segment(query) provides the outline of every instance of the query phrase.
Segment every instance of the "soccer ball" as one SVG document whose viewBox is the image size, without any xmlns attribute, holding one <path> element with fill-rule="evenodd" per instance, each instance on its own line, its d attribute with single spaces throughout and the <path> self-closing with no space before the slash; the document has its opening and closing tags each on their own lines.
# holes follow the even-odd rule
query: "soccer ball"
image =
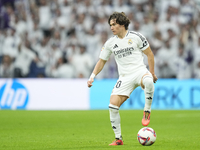
<svg viewBox="0 0 200 150">
<path fill-rule="evenodd" d="M 152 128 L 148 127 L 143 127 L 145 128 L 140 129 L 137 135 L 138 140 L 141 145 L 145 146 L 149 146 L 153 144 L 156 140 L 156 134 L 154 130 Z"/>
</svg>

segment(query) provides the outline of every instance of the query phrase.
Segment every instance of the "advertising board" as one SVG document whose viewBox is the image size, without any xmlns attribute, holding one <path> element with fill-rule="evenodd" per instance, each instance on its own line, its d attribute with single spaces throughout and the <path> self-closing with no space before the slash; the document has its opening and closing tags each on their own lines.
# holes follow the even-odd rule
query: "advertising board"
<svg viewBox="0 0 200 150">
<path fill-rule="evenodd" d="M 13 110 L 17 109 L 34 110 L 84 110 L 89 109 L 89 91 L 86 85 L 87 79 L 76 79 L 72 80 L 64 79 L 0 79 L 0 109 L 11 109 Z"/>
<path fill-rule="evenodd" d="M 152 109 L 200 109 L 200 80 L 191 79 L 189 80 L 164 79 L 159 79 L 157 83 L 153 85 L 155 85 L 155 89 L 154 96 L 152 104 Z M 114 80 L 95 80 L 94 85 L 90 90 L 90 108 L 93 109 L 108 109 L 110 95 L 115 84 L 117 80 L 113 79 Z M 130 97 L 121 107 L 121 109 L 143 109 L 145 101 L 144 96 L 144 91 L 140 88 L 142 87 L 137 87 L 132 93 Z"/>
</svg>

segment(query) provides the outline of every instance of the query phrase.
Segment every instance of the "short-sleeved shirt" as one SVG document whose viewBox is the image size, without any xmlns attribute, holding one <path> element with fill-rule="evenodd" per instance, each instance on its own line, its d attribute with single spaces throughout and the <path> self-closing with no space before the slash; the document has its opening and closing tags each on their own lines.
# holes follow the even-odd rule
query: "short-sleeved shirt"
<svg viewBox="0 0 200 150">
<path fill-rule="evenodd" d="M 143 52 L 141 52 L 149 47 L 149 44 L 145 37 L 141 34 L 137 32 L 132 31 L 128 31 L 126 35 L 123 39 L 121 39 L 117 36 L 114 36 L 107 40 L 102 49 L 100 54 L 99 58 L 104 60 L 108 60 L 111 54 L 113 53 L 117 64 L 118 68 L 119 75 L 124 75 L 131 74 L 139 70 L 146 68 L 146 64 L 145 66 L 143 59 L 144 59 Z"/>
</svg>

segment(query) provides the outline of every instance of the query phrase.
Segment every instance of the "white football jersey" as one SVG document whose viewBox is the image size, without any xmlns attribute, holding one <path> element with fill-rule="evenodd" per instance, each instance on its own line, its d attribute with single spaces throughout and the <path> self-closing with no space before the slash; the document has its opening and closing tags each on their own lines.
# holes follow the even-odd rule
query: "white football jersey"
<svg viewBox="0 0 200 150">
<path fill-rule="evenodd" d="M 149 47 L 149 43 L 148 42 L 144 36 L 137 32 L 132 31 L 128 31 L 126 35 L 123 39 L 118 38 L 118 36 L 114 36 L 107 40 L 102 49 L 99 58 L 100 58 L 104 60 L 108 60 L 111 54 L 113 53 L 115 57 L 115 58 L 118 68 L 119 75 L 122 75 L 131 74 L 137 71 L 138 70 L 146 68 L 146 64 L 145 66 L 143 59 L 144 59 L 143 52 L 141 52 Z"/>
</svg>

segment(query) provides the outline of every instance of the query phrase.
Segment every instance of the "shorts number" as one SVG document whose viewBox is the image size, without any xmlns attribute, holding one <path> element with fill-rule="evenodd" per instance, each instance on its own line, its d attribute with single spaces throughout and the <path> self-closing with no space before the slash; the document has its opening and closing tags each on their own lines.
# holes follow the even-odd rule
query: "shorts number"
<svg viewBox="0 0 200 150">
<path fill-rule="evenodd" d="M 116 85 L 116 88 L 119 88 L 121 85 L 122 81 L 118 81 Z"/>
</svg>

